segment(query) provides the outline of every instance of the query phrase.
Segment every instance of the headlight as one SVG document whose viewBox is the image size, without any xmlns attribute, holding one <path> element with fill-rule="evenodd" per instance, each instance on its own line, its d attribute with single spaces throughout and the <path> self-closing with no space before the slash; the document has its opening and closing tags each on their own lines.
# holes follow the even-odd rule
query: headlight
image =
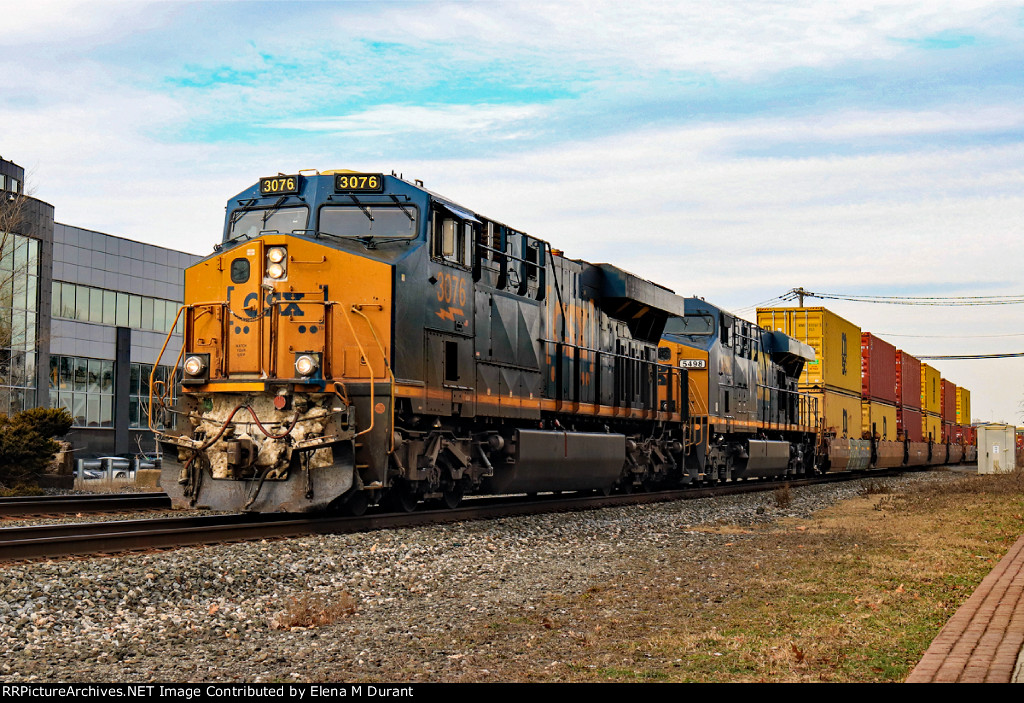
<svg viewBox="0 0 1024 703">
<path fill-rule="evenodd" d="M 283 262 L 286 256 L 286 249 L 279 247 L 269 248 L 267 256 L 270 263 L 279 263 Z"/>
<path fill-rule="evenodd" d="M 189 356 L 184 363 L 184 369 L 186 373 L 191 376 L 198 376 L 203 373 L 205 366 L 204 360 L 198 356 Z"/>
<path fill-rule="evenodd" d="M 284 267 L 279 263 L 271 263 L 267 268 L 267 275 L 271 278 L 275 279 L 279 279 L 283 277 L 284 273 Z"/>
<path fill-rule="evenodd" d="M 295 369 L 300 376 L 310 376 L 318 369 L 318 363 L 315 357 L 307 354 L 297 356 L 295 363 Z"/>
</svg>

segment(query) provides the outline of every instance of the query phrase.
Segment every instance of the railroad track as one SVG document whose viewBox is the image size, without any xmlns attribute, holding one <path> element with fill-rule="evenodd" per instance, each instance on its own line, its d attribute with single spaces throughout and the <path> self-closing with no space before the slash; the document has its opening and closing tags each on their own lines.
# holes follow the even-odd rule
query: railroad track
<svg viewBox="0 0 1024 703">
<path fill-rule="evenodd" d="M 51 515 L 106 512 L 123 512 L 164 509 L 170 509 L 171 505 L 169 497 L 163 492 L 147 493 L 103 494 L 80 494 L 53 496 L 29 496 L 0 498 L 0 518 L 9 517 L 20 517 L 32 515 Z"/>
<path fill-rule="evenodd" d="M 411 513 L 381 513 L 357 517 L 329 516 L 307 516 L 292 514 L 229 514 L 1 528 L 0 533 L 0 562 L 135 551 L 318 534 L 338 534 L 544 513 L 571 511 L 768 491 L 788 484 L 795 487 L 829 481 L 884 477 L 897 472 L 875 471 L 868 475 L 861 474 L 817 477 L 786 481 L 744 481 L 708 487 L 606 496 L 572 494 L 539 496 L 529 500 L 502 498 L 467 499 L 462 507 L 454 509 L 421 510 Z"/>
</svg>

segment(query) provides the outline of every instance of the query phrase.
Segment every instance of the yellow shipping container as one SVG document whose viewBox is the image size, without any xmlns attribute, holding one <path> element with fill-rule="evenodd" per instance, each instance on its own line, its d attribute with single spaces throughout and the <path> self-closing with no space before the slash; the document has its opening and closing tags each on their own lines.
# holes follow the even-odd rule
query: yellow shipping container
<svg viewBox="0 0 1024 703">
<path fill-rule="evenodd" d="M 941 443 L 943 438 L 942 435 L 942 421 L 940 415 L 927 413 L 922 415 L 922 438 L 926 443 L 930 440 L 937 443 Z"/>
<path fill-rule="evenodd" d="M 859 440 L 862 432 L 860 419 L 861 411 L 861 400 L 859 396 L 834 391 L 812 392 L 811 397 L 816 399 L 819 420 L 823 418 L 825 430 L 833 433 L 838 437 L 846 437 Z"/>
<path fill-rule="evenodd" d="M 877 434 L 879 440 L 895 440 L 897 432 L 897 415 L 896 406 L 876 401 L 862 401 L 862 433 L 865 438 L 870 438 L 872 434 Z"/>
<path fill-rule="evenodd" d="M 941 377 L 939 371 L 927 364 L 922 362 L 921 365 L 921 408 L 926 413 L 930 413 L 941 414 L 942 410 L 941 403 Z"/>
<path fill-rule="evenodd" d="M 964 426 L 971 424 L 971 415 L 970 392 L 967 388 L 956 387 L 956 424 Z"/>
<path fill-rule="evenodd" d="M 799 381 L 803 389 L 838 390 L 860 395 L 862 390 L 861 383 L 861 329 L 823 307 L 773 307 L 757 309 L 757 324 L 764 328 L 781 331 L 813 347 L 817 358 L 806 364 Z"/>
</svg>

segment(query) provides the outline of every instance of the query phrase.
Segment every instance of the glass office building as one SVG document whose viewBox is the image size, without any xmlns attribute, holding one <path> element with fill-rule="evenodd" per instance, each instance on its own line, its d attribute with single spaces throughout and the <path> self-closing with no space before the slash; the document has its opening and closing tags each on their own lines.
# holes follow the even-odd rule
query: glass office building
<svg viewBox="0 0 1024 703">
<path fill-rule="evenodd" d="M 178 390 L 177 379 L 171 369 L 181 347 L 180 323 L 153 375 L 154 365 L 183 299 L 183 270 L 201 257 L 52 221 L 53 207 L 22 195 L 24 174 L 20 167 L 0 159 L 4 185 L 18 184 L 19 192 L 8 191 L 21 206 L 20 224 L 4 236 L 0 272 L 0 413 L 12 413 L 34 406 L 66 407 L 75 419 L 69 438 L 79 458 L 100 455 L 148 453 L 155 450 L 149 426 L 150 376 L 155 377 L 153 391 L 172 404 Z M 153 426 L 171 421 L 156 414 Z"/>
<path fill-rule="evenodd" d="M 43 368 L 48 362 L 47 333 L 49 326 L 49 311 L 41 306 L 49 301 L 50 275 L 52 258 L 53 206 L 24 194 L 24 171 L 20 166 L 0 158 L 0 413 L 11 414 L 49 402 L 39 396 L 39 388 L 45 388 Z"/>
</svg>

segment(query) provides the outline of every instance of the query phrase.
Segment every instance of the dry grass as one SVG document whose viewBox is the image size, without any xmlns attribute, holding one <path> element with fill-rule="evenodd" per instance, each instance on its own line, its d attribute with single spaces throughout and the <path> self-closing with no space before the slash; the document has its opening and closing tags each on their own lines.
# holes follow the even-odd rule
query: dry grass
<svg viewBox="0 0 1024 703">
<path fill-rule="evenodd" d="M 122 492 L 127 488 L 134 488 L 136 484 L 134 478 L 112 478 L 86 479 L 78 477 L 74 482 L 74 489 L 77 490 L 90 493 L 117 493 Z"/>
<path fill-rule="evenodd" d="M 355 600 L 346 591 L 332 596 L 308 593 L 288 597 L 285 608 L 271 619 L 270 625 L 273 629 L 288 630 L 299 628 L 314 628 L 332 624 L 342 619 L 355 615 L 357 611 Z"/>
<path fill-rule="evenodd" d="M 788 508 L 792 502 L 792 494 L 788 483 L 774 491 L 773 497 L 777 507 L 781 509 Z"/>
<path fill-rule="evenodd" d="M 865 482 L 859 493 L 862 496 L 890 494 L 894 492 L 893 488 L 889 482 L 882 480 L 876 480 L 872 479 Z"/>
<path fill-rule="evenodd" d="M 877 486 L 807 519 L 787 519 L 768 526 L 702 533 L 713 546 L 697 549 L 682 530 L 672 545 L 653 551 L 638 544 L 624 550 L 619 578 L 576 595 L 551 594 L 537 610 L 485 623 L 469 622 L 444 636 L 444 644 L 476 652 L 449 681 L 902 681 L 944 624 L 1024 530 L 1024 474 L 1001 476 L 952 476 L 905 491 Z M 426 637 L 423 646 L 442 646 Z"/>
</svg>

